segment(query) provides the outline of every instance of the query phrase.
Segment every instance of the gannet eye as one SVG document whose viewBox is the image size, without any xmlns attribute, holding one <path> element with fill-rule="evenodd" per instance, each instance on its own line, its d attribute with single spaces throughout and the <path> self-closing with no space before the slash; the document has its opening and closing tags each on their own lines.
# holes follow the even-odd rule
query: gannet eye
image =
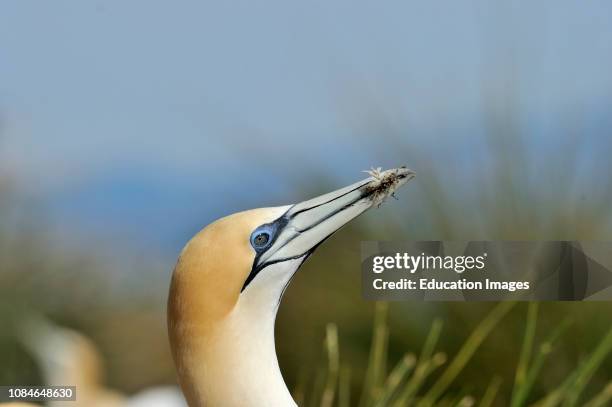
<svg viewBox="0 0 612 407">
<path fill-rule="evenodd" d="M 268 228 L 259 228 L 252 233 L 250 241 L 253 248 L 257 250 L 261 250 L 267 247 L 270 243 L 272 239 L 271 232 Z"/>
<path fill-rule="evenodd" d="M 253 245 L 257 247 L 262 247 L 266 245 L 268 243 L 269 239 L 269 234 L 265 232 L 262 232 L 258 234 L 253 238 Z"/>
</svg>

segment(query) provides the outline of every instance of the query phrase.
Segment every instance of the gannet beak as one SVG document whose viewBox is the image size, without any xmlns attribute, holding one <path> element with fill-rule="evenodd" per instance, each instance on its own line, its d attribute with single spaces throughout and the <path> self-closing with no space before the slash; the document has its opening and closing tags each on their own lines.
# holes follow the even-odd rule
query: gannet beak
<svg viewBox="0 0 612 407">
<path fill-rule="evenodd" d="M 373 169 L 367 172 L 372 176 L 363 180 L 338 190 L 291 206 L 281 217 L 267 225 L 261 225 L 272 232 L 270 242 L 264 249 L 256 254 L 252 269 L 243 286 L 243 291 L 259 272 L 269 265 L 289 260 L 302 259 L 302 262 L 315 250 L 317 246 L 347 223 L 370 208 L 380 205 L 388 196 L 393 195 L 396 190 L 414 177 L 416 173 L 404 167 L 384 171 Z"/>
</svg>

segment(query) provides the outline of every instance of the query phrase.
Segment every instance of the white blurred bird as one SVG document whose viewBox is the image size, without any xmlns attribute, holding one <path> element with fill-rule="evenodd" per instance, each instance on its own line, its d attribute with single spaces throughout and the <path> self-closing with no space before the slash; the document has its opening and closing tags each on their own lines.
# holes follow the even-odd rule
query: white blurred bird
<svg viewBox="0 0 612 407">
<path fill-rule="evenodd" d="M 384 171 L 378 169 L 369 171 L 371 177 L 331 193 L 295 205 L 250 210 L 225 217 L 207 226 L 188 243 L 181 254 L 173 274 L 168 303 L 169 336 L 180 383 L 190 406 L 249 407 L 273 407 L 296 406 L 281 375 L 275 350 L 274 335 L 275 317 L 284 291 L 296 271 L 320 243 L 352 219 L 374 206 L 378 206 L 399 187 L 414 177 L 413 171 L 403 168 Z"/>
<path fill-rule="evenodd" d="M 94 343 L 84 335 L 74 330 L 59 326 L 41 317 L 31 317 L 22 328 L 20 335 L 21 341 L 32 355 L 40 368 L 45 384 L 51 386 L 76 386 L 76 401 L 51 401 L 47 404 L 52 407 L 186 407 L 186 403 L 180 391 L 176 386 L 158 387 L 146 389 L 134 396 L 128 397 L 118 392 L 105 387 L 102 382 L 103 372 L 103 363 L 99 352 Z"/>
</svg>

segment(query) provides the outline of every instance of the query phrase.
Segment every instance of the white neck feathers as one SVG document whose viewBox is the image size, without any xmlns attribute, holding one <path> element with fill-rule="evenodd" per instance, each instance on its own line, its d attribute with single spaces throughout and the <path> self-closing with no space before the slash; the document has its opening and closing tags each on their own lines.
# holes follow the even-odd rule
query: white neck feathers
<svg viewBox="0 0 612 407">
<path fill-rule="evenodd" d="M 291 407 L 296 405 L 289 392 L 281 374 L 275 350 L 274 327 L 278 307 L 282 293 L 301 261 L 293 260 L 272 265 L 268 267 L 254 279 L 240 296 L 236 304 L 229 314 L 213 325 L 209 325 L 204 333 L 198 328 L 198 321 L 181 321 L 173 326 L 183 331 L 183 335 L 192 336 L 188 341 L 184 341 L 175 353 L 179 367 L 179 376 L 192 406 Z"/>
</svg>

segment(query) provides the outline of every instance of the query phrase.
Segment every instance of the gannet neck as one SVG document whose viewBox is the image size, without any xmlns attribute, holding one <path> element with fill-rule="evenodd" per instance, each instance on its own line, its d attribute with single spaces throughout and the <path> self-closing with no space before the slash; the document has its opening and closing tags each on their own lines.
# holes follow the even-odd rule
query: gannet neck
<svg viewBox="0 0 612 407">
<path fill-rule="evenodd" d="M 283 290 L 301 263 L 300 259 L 271 266 L 267 275 L 254 282 L 239 298 L 233 309 L 213 326 L 201 321 L 186 321 L 179 317 L 173 324 L 176 331 L 182 333 L 173 339 L 174 344 L 173 348 L 182 350 L 175 353 L 180 379 L 187 398 L 191 406 L 239 406 L 260 407 L 268 406 L 291 407 L 296 405 L 283 379 L 279 366 L 275 348 L 274 327 L 278 307 Z"/>
</svg>

